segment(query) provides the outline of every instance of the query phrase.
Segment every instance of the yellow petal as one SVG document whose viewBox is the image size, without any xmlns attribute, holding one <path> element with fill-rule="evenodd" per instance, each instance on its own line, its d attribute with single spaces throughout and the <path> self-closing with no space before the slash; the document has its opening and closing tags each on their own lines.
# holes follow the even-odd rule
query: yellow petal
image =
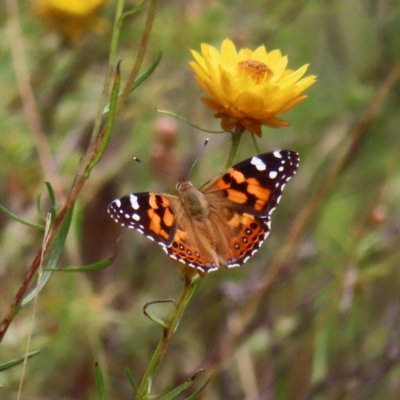
<svg viewBox="0 0 400 400">
<path fill-rule="evenodd" d="M 244 114 L 249 115 L 253 112 L 256 111 L 263 109 L 264 105 L 264 101 L 261 97 L 254 93 L 247 91 L 240 93 L 235 103 L 233 104 L 235 105 L 237 109 L 241 110 Z"/>
<path fill-rule="evenodd" d="M 232 41 L 225 39 L 222 44 L 221 47 L 221 59 L 223 63 L 229 65 L 230 67 L 235 69 L 237 65 L 237 54 L 236 49 Z"/>
<path fill-rule="evenodd" d="M 290 123 L 284 120 L 277 118 L 272 118 L 264 122 L 263 120 L 263 123 L 264 125 L 269 126 L 275 128 L 287 127 L 290 126 Z"/>
<path fill-rule="evenodd" d="M 283 86 L 288 86 L 292 85 L 300 79 L 305 73 L 308 67 L 308 65 L 304 65 L 304 66 L 297 70 L 292 73 L 279 81 L 279 84 Z"/>
<path fill-rule="evenodd" d="M 206 65 L 204 61 L 204 58 L 197 52 L 193 50 L 191 50 L 191 52 L 193 56 L 197 62 L 204 70 L 206 69 Z M 190 62 L 189 64 L 193 63 L 194 62 Z"/>
<path fill-rule="evenodd" d="M 238 54 L 238 58 L 237 59 L 238 63 L 243 61 L 248 60 L 252 58 L 252 54 L 253 52 L 249 49 L 241 49 Z"/>
<path fill-rule="evenodd" d="M 261 62 L 266 63 L 267 59 L 267 54 L 265 46 L 260 46 L 254 51 L 251 58 L 254 60 L 260 61 Z"/>
<path fill-rule="evenodd" d="M 282 55 L 280 51 L 278 50 L 273 50 L 267 54 L 265 62 L 272 70 L 277 63 L 282 57 Z"/>
<path fill-rule="evenodd" d="M 297 105 L 304 101 L 308 96 L 307 95 L 303 95 L 289 101 L 285 106 L 283 106 L 280 112 L 281 113 L 287 112 L 288 111 L 293 108 Z"/>
<path fill-rule="evenodd" d="M 270 67 L 273 71 L 273 75 L 271 79 L 271 82 L 275 82 L 280 79 L 280 78 L 285 70 L 288 62 L 288 60 L 287 56 L 283 56 L 285 57 L 280 58 L 276 64 L 275 65 Z"/>
</svg>

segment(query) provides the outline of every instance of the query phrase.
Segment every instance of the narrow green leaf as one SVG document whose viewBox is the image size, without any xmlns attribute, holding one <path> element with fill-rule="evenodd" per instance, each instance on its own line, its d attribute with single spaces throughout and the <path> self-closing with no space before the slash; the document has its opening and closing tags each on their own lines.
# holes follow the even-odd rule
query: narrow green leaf
<svg viewBox="0 0 400 400">
<path fill-rule="evenodd" d="M 35 298 L 36 294 L 41 291 L 48 281 L 53 273 L 51 270 L 55 268 L 64 249 L 66 238 L 68 234 L 72 219 L 73 213 L 73 207 L 71 207 L 61 227 L 56 239 L 54 243 L 54 248 L 47 264 L 44 268 L 50 271 L 44 271 L 39 287 L 35 287 L 30 294 L 25 297 L 21 303 L 21 307 L 17 311 L 24 307 L 31 301 Z"/>
<path fill-rule="evenodd" d="M 162 58 L 162 52 L 160 51 L 158 56 L 154 63 L 151 65 L 149 69 L 140 75 L 139 75 L 135 81 L 133 86 L 132 87 L 131 92 L 133 91 L 143 83 L 155 70 L 159 64 Z"/>
<path fill-rule="evenodd" d="M 144 0 L 142 3 L 130 10 L 122 14 L 118 21 L 118 27 L 121 28 L 123 21 L 123 19 L 129 16 L 133 15 L 142 9 L 147 2 L 149 0 Z"/>
<path fill-rule="evenodd" d="M 131 92 L 133 91 L 143 83 L 155 70 L 159 64 L 162 58 L 162 52 L 159 52 L 159 55 L 155 61 L 148 70 L 141 74 L 135 81 L 132 87 Z M 103 114 L 105 114 L 109 112 L 110 106 L 110 104 L 107 104 L 104 109 Z M 118 99 L 120 96 L 119 94 Z"/>
<path fill-rule="evenodd" d="M 112 91 L 111 95 L 110 102 L 109 110 L 106 125 L 106 130 L 103 137 L 96 154 L 95 158 L 93 159 L 88 167 L 87 171 L 88 175 L 92 169 L 97 163 L 101 158 L 105 150 L 110 138 L 113 127 L 117 106 L 119 89 L 121 80 L 120 69 L 120 63 L 118 63 L 116 69 Z"/>
<path fill-rule="evenodd" d="M 51 203 L 51 207 L 55 209 L 56 209 L 56 199 L 54 191 L 51 185 L 48 181 L 45 181 L 45 184 L 49 193 L 49 195 Z"/>
<path fill-rule="evenodd" d="M 105 388 L 104 384 L 104 380 L 102 375 L 101 370 L 97 362 L 95 364 L 95 372 L 96 382 L 99 393 L 99 399 L 102 400 L 106 400 Z"/>
<path fill-rule="evenodd" d="M 23 224 L 37 229 L 44 230 L 45 230 L 45 226 L 38 224 L 28 222 L 21 219 L 19 217 L 12 213 L 4 207 L 1 204 L 0 206 L 0 210 L 4 212 L 6 215 L 15 220 Z"/>
<path fill-rule="evenodd" d="M 41 209 L 41 193 L 40 193 L 37 198 L 36 203 L 36 207 L 39 214 L 43 219 L 44 220 L 46 220 L 46 217 Z"/>
<path fill-rule="evenodd" d="M 13 367 L 24 362 L 26 355 L 24 355 L 16 359 L 12 360 L 6 363 L 0 365 L 0 372 L 4 371 Z M 36 350 L 30 352 L 27 357 L 28 359 L 40 353 L 40 350 Z"/>
<path fill-rule="evenodd" d="M 149 398 L 157 398 L 165 395 L 170 389 L 172 385 L 169 383 L 164 389 L 161 393 L 157 394 L 158 395 L 149 396 Z"/>
<path fill-rule="evenodd" d="M 131 385 L 136 395 L 141 397 L 142 398 L 143 398 L 139 393 L 138 389 L 135 383 L 132 375 L 130 370 L 127 368 L 125 368 L 125 374 L 126 374 Z"/>
<path fill-rule="evenodd" d="M 147 312 L 144 314 L 152 321 L 160 325 L 165 329 L 167 326 L 167 325 L 164 321 L 159 318 L 154 316 L 151 314 Z"/>
<path fill-rule="evenodd" d="M 46 271 L 50 271 L 54 272 L 54 271 L 75 273 L 82 272 L 90 272 L 100 270 L 112 265 L 113 261 L 112 257 L 111 259 L 104 260 L 97 263 L 91 264 L 87 266 L 83 267 L 58 268 L 45 268 L 42 270 Z"/>
<path fill-rule="evenodd" d="M 50 183 L 46 181 L 45 183 L 48 191 L 51 203 L 50 211 L 51 215 L 51 225 L 53 225 L 55 221 L 57 214 L 57 210 L 56 199 L 54 191 Z"/>
<path fill-rule="evenodd" d="M 185 400 L 192 400 L 196 398 L 207 386 L 211 380 L 214 374 L 214 372 L 212 372 L 206 382 L 194 393 Z"/>
<path fill-rule="evenodd" d="M 202 131 L 206 133 L 219 134 L 227 132 L 223 130 L 221 131 L 216 131 L 204 129 L 197 125 L 192 123 L 185 118 L 179 115 L 169 111 L 164 110 L 156 109 L 156 111 L 162 114 L 168 115 L 178 119 L 190 125 L 196 129 Z"/>
<path fill-rule="evenodd" d="M 193 384 L 193 380 L 192 378 L 186 381 L 182 384 L 165 395 L 159 398 L 159 400 L 171 400 L 175 398 L 181 393 L 188 388 Z"/>
</svg>

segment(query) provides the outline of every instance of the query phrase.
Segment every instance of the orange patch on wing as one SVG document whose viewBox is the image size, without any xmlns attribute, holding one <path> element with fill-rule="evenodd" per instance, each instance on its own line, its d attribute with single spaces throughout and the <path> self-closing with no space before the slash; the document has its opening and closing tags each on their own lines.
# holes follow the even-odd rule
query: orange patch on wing
<svg viewBox="0 0 400 400">
<path fill-rule="evenodd" d="M 227 183 L 221 178 L 216 182 L 216 186 L 220 189 L 222 190 L 227 189 L 230 187 L 231 187 L 231 183 Z"/>
<path fill-rule="evenodd" d="M 227 189 L 227 191 L 228 199 L 235 203 L 240 204 L 244 204 L 248 199 L 246 194 L 242 192 L 234 190 L 235 189 Z"/>
<path fill-rule="evenodd" d="M 160 230 L 160 234 L 164 239 L 168 239 L 169 237 L 168 233 L 164 230 Z"/>
<path fill-rule="evenodd" d="M 147 213 L 148 213 L 148 216 L 150 220 L 152 220 L 154 216 L 155 212 L 153 208 L 150 208 Z"/>
<path fill-rule="evenodd" d="M 269 189 L 261 187 L 261 186 L 248 185 L 247 189 L 248 193 L 252 194 L 258 198 L 256 199 L 259 199 L 265 202 L 269 199 L 271 192 Z"/>
<path fill-rule="evenodd" d="M 248 185 L 247 189 L 248 193 L 253 194 L 257 199 L 255 203 L 255 208 L 258 212 L 259 211 L 263 210 L 270 197 L 271 192 L 269 189 L 258 186 L 252 185 Z"/>
<path fill-rule="evenodd" d="M 151 221 L 150 222 L 150 227 L 149 225 L 150 230 L 157 234 L 160 234 L 161 230 L 161 219 L 159 215 L 154 212 L 154 210 L 153 210 L 149 210 L 148 213 Z M 150 218 L 151 211 L 152 211 L 152 215 Z"/>
<path fill-rule="evenodd" d="M 177 229 L 175 236 L 175 241 L 178 241 L 182 239 L 187 239 L 188 235 L 189 234 L 185 231 L 183 231 L 179 229 Z"/>
<path fill-rule="evenodd" d="M 260 186 L 260 183 L 257 179 L 253 178 L 248 178 L 247 180 L 246 178 L 246 183 L 249 185 Z"/>
<path fill-rule="evenodd" d="M 150 194 L 149 199 L 149 204 L 152 209 L 158 209 L 159 207 L 156 201 L 156 196 L 152 194 Z"/>
<path fill-rule="evenodd" d="M 169 227 L 172 226 L 175 220 L 175 218 L 174 216 L 169 209 L 170 208 L 166 208 L 164 213 L 163 220 L 164 224 Z"/>
<path fill-rule="evenodd" d="M 230 174 L 237 183 L 241 183 L 245 181 L 245 176 L 240 172 L 236 170 L 232 169 L 231 171 L 230 169 Z"/>
<path fill-rule="evenodd" d="M 227 222 L 229 226 L 230 226 L 234 228 L 240 225 L 241 221 L 241 216 L 239 214 L 235 213 L 231 219 Z"/>
</svg>

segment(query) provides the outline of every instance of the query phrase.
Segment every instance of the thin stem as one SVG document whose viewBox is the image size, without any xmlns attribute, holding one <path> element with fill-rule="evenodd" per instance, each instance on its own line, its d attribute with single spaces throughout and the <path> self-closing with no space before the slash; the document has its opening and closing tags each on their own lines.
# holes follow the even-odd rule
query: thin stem
<svg viewBox="0 0 400 400">
<path fill-rule="evenodd" d="M 116 58 L 116 54 L 118 45 L 118 41 L 121 27 L 118 23 L 120 20 L 123 10 L 124 4 L 124 0 L 118 0 L 116 8 L 116 12 L 114 20 L 114 25 L 111 38 L 110 51 L 106 75 L 102 93 L 99 103 L 98 109 L 93 128 L 89 148 L 91 148 L 100 132 L 101 128 L 102 117 L 105 105 L 108 98 L 108 94 L 110 90 L 112 76 Z"/>
<path fill-rule="evenodd" d="M 242 127 L 238 125 L 232 133 L 231 142 L 231 146 L 228 158 L 226 164 L 226 168 L 228 168 L 233 165 L 233 163 L 238 152 L 239 147 L 242 137 L 243 131 L 244 131 Z"/>
<path fill-rule="evenodd" d="M 185 277 L 185 284 L 175 308 L 169 319 L 163 332 L 163 334 L 155 350 L 140 384 L 137 395 L 135 399 L 140 400 L 149 398 L 153 379 L 156 371 L 167 350 L 173 335 L 190 301 L 200 284 L 201 279 L 197 274 L 194 278 Z"/>
<path fill-rule="evenodd" d="M 117 111 L 124 104 L 131 91 L 132 87 L 134 84 L 142 64 L 152 28 L 154 21 L 158 4 L 158 0 L 151 0 L 148 14 L 138 53 L 136 59 L 135 63 L 132 69 L 126 85 L 122 93 L 117 106 Z"/>
<path fill-rule="evenodd" d="M 57 170 L 44 130 L 39 112 L 37 108 L 36 102 L 26 62 L 24 51 L 24 47 L 22 30 L 20 22 L 18 4 L 18 0 L 7 0 L 6 6 L 8 17 L 9 30 L 11 39 L 10 41 L 13 61 L 16 74 L 17 82 L 25 114 L 33 135 L 40 162 L 43 175 L 46 181 L 51 181 L 57 195 L 57 197 L 61 197 L 63 193 L 62 183 L 58 175 Z"/>
</svg>

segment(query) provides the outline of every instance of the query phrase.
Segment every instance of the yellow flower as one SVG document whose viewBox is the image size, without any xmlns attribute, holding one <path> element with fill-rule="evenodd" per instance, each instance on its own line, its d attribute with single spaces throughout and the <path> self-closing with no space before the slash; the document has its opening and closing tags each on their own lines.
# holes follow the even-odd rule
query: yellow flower
<svg viewBox="0 0 400 400">
<path fill-rule="evenodd" d="M 236 127 L 242 131 L 246 129 L 261 136 L 261 125 L 277 128 L 291 125 L 286 121 L 275 116 L 288 111 L 308 97 L 301 93 L 316 81 L 316 76 L 311 75 L 300 80 L 307 70 L 308 64 L 295 71 L 286 69 L 288 61 L 287 56 L 283 56 L 279 50 L 274 50 L 267 52 L 264 46 L 260 46 L 254 51 L 247 49 L 241 49 L 238 53 L 232 41 L 225 39 L 222 44 L 220 53 L 215 47 L 205 44 L 201 46 L 201 55 L 195 51 L 191 51 L 195 60 L 189 63 L 196 74 L 196 80 L 209 96 L 201 99 L 207 106 L 216 111 L 215 117 L 222 119 L 221 125 L 224 130 L 229 131 Z"/>
<path fill-rule="evenodd" d="M 108 0 L 32 0 L 34 6 L 34 10 L 37 15 L 55 29 L 62 32 L 72 41 L 76 41 L 84 31 L 89 29 L 99 33 L 105 33 L 108 28 L 108 23 L 101 19 L 97 18 L 97 14 Z"/>
</svg>

